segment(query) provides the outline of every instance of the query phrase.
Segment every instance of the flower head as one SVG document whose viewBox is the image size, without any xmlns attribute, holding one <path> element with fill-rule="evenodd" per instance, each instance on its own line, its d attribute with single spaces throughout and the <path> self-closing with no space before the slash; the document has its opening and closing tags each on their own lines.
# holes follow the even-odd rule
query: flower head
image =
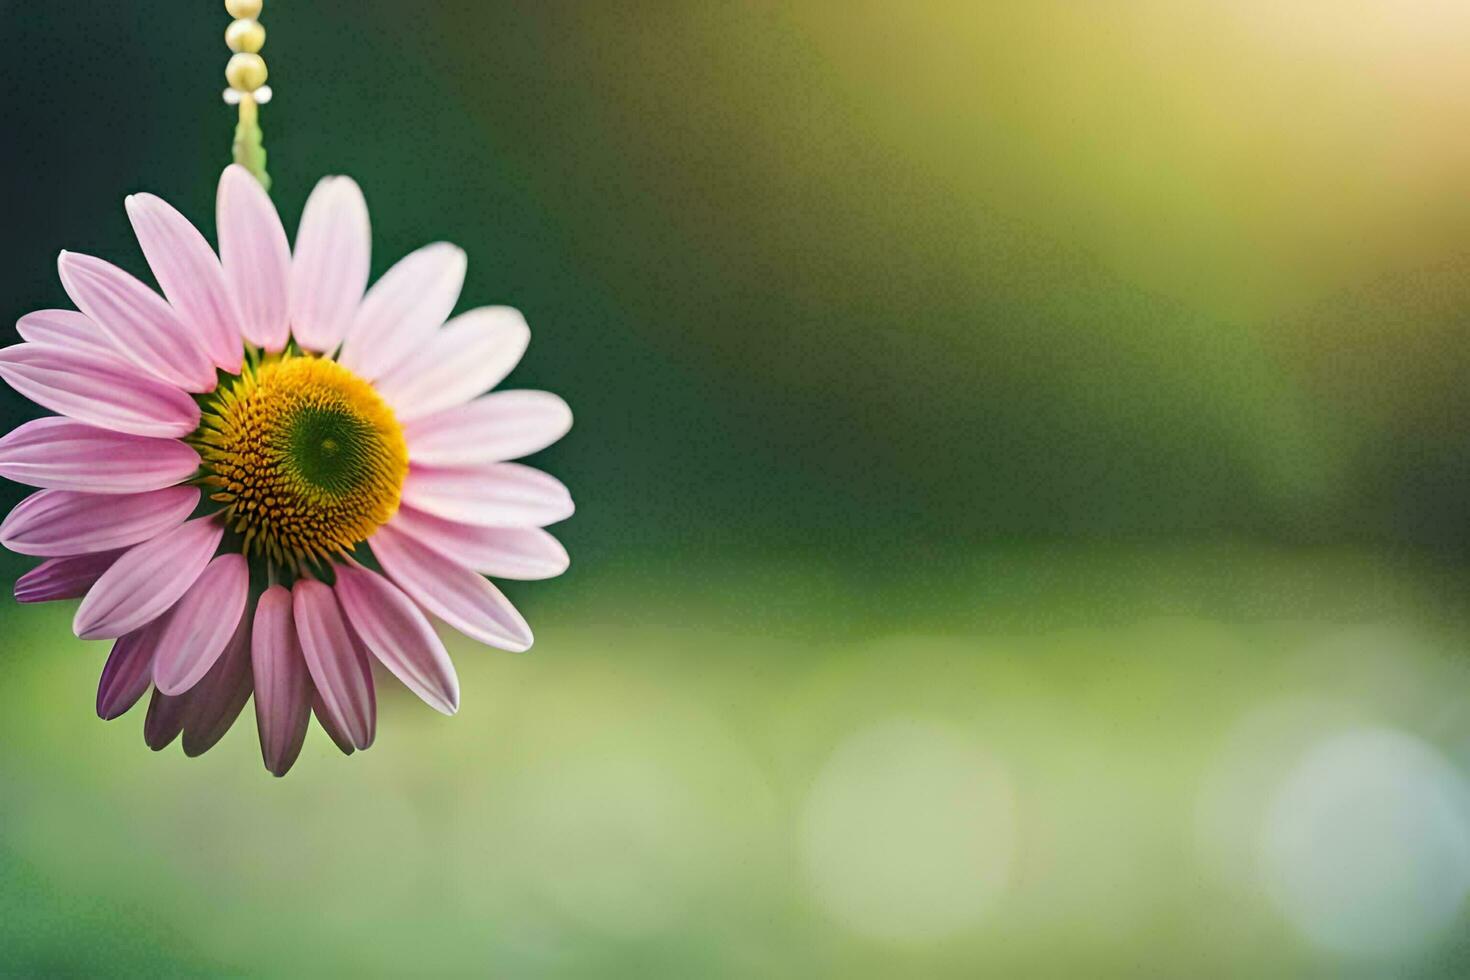
<svg viewBox="0 0 1470 980">
<path fill-rule="evenodd" d="M 369 747 L 375 736 L 377 706 L 369 658 L 375 658 L 431 707 L 452 715 L 459 703 L 458 679 L 430 616 L 480 642 L 521 651 L 533 642 L 527 623 L 488 578 L 551 578 L 566 569 L 567 553 L 543 528 L 572 515 L 571 496 L 557 479 L 511 460 L 551 445 L 571 426 L 571 412 L 557 396 L 535 391 L 488 392 L 516 366 L 530 338 L 524 319 L 508 307 L 482 307 L 449 319 L 464 280 L 465 253 L 441 242 L 408 254 L 367 289 L 370 249 L 368 213 L 357 184 L 341 176 L 321 181 L 306 204 L 293 253 L 274 207 L 257 180 L 237 164 L 222 174 L 218 197 L 219 255 L 182 215 L 151 194 L 131 196 L 126 208 L 163 296 L 102 259 L 62 252 L 60 279 L 78 310 L 41 310 L 19 320 L 22 343 L 0 351 L 0 379 L 57 415 L 25 423 L 0 440 L 0 476 L 41 489 L 20 503 L 0 525 L 0 545 L 47 559 L 15 584 L 20 602 L 81 598 L 73 629 L 81 638 L 114 640 L 98 689 L 97 713 L 108 720 L 128 711 L 152 686 L 144 737 L 157 750 L 182 734 L 185 752 L 198 755 L 217 742 L 253 695 L 264 762 L 278 776 L 294 764 L 312 714 L 345 753 Z"/>
</svg>

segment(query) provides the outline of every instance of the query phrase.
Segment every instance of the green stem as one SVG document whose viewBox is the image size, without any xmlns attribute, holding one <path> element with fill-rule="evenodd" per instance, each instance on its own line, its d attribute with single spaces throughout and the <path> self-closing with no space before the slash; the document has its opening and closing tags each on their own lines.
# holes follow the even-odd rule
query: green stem
<svg viewBox="0 0 1470 980">
<path fill-rule="evenodd" d="M 268 192 L 271 185 L 271 179 L 266 170 L 266 152 L 263 146 L 263 134 L 258 121 L 258 106 L 252 97 L 247 94 L 242 96 L 239 106 L 239 121 L 236 128 L 233 144 L 233 157 L 235 162 L 243 166 L 253 174 Z"/>
</svg>

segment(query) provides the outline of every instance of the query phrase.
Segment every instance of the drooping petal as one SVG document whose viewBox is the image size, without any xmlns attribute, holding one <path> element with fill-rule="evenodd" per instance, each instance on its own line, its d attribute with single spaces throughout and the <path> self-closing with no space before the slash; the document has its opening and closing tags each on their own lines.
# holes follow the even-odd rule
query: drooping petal
<svg viewBox="0 0 1470 980">
<path fill-rule="evenodd" d="M 459 297 L 466 270 L 465 252 L 452 244 L 441 242 L 427 245 L 402 258 L 369 289 L 344 340 L 340 361 L 346 367 L 369 381 L 380 376 L 428 342 L 450 314 Z"/>
<path fill-rule="evenodd" d="M 518 652 L 529 648 L 534 640 L 530 628 L 506 597 L 485 578 L 460 566 L 388 525 L 383 525 L 369 541 L 372 551 L 390 578 L 424 609 L 471 638 L 495 647 Z"/>
<path fill-rule="evenodd" d="M 443 467 L 411 466 L 402 488 L 402 502 L 418 510 L 450 520 L 482 526 L 508 527 L 549 525 L 570 517 L 575 510 L 571 497 L 564 484 L 544 472 L 517 463 L 497 463 L 470 467 Z"/>
<path fill-rule="evenodd" d="M 509 390 L 489 394 L 466 403 L 409 422 L 403 427 L 411 460 L 422 464 L 448 466 L 505 461 L 535 453 L 559 440 L 572 426 L 572 413 L 565 401 L 552 393 L 532 390 Z"/>
<path fill-rule="evenodd" d="M 486 307 L 468 311 L 445 324 L 427 343 L 384 375 L 377 383 L 378 391 L 394 410 L 401 422 L 416 419 L 467 402 L 498 384 L 518 364 L 528 345 L 531 334 L 522 315 L 510 307 Z"/>
<path fill-rule="evenodd" d="M 42 406 L 79 421 L 113 431 L 151 437 L 170 438 L 185 436 L 199 426 L 200 410 L 193 398 L 183 391 L 109 355 L 29 343 L 0 349 L 0 377 L 19 393 Z"/>
<path fill-rule="evenodd" d="M 166 695 L 175 696 L 190 690 L 205 676 L 237 631 L 248 597 L 248 565 L 241 553 L 227 553 L 214 558 L 168 612 L 159 636 L 154 666 L 154 685 Z"/>
<path fill-rule="evenodd" d="M 318 581 L 303 578 L 293 587 L 293 615 L 304 659 L 325 712 L 356 748 L 367 749 L 375 736 L 376 711 L 375 693 L 366 654 L 350 631 L 331 588 Z"/>
<path fill-rule="evenodd" d="M 498 578 L 528 580 L 552 578 L 563 573 L 569 566 L 569 558 L 566 551 L 552 535 L 537 527 L 508 528 L 475 526 L 451 521 L 402 506 L 388 524 L 459 565 L 484 575 Z"/>
<path fill-rule="evenodd" d="M 418 606 L 399 589 L 380 575 L 359 566 L 342 564 L 337 566 L 336 593 L 342 609 L 365 647 L 411 690 L 435 710 L 452 716 L 458 709 L 459 685 L 453 665 L 443 644 Z"/>
<path fill-rule="evenodd" d="M 294 624 L 291 592 L 282 586 L 276 585 L 269 588 L 259 599 L 254 619 L 251 652 L 257 727 L 264 765 L 275 776 L 284 776 L 294 763 L 303 745 L 309 721 L 313 690 Z"/>
<path fill-rule="evenodd" d="M 289 292 L 291 330 L 300 346 L 318 352 L 331 352 L 341 343 L 363 297 L 370 266 L 370 227 L 366 205 L 358 185 L 348 177 L 326 177 L 317 184 L 304 207 L 292 261 Z"/>
<path fill-rule="evenodd" d="M 223 534 L 223 524 L 209 517 L 195 519 L 127 551 L 102 574 L 83 599 L 74 619 L 74 633 L 84 639 L 115 638 L 131 632 L 158 617 L 175 604 L 194 584 L 209 562 Z"/>
<path fill-rule="evenodd" d="M 199 489 L 182 485 L 144 493 L 120 495 L 97 495 L 64 490 L 42 490 L 21 501 L 0 524 L 0 544 L 17 553 L 40 556 L 66 556 L 114 550 L 140 543 L 181 524 L 195 508 L 201 496 Z"/>
<path fill-rule="evenodd" d="M 125 199 L 125 207 L 146 259 L 165 296 L 181 321 L 194 331 L 202 348 L 216 366 L 231 374 L 239 374 L 243 353 L 236 318 L 218 258 L 201 233 L 177 210 L 158 197 L 145 193 L 131 195 Z"/>
<path fill-rule="evenodd" d="M 237 163 L 224 169 L 217 191 L 217 223 L 222 269 L 244 339 L 273 353 L 284 349 L 289 338 L 288 290 L 291 264 L 289 243 L 274 205 L 257 179 Z"/>
<path fill-rule="evenodd" d="M 151 671 L 155 647 L 155 630 L 153 624 L 149 625 L 115 640 L 99 680 L 96 708 L 98 716 L 104 720 L 111 720 L 127 712 L 147 690 L 152 680 Z"/>
<path fill-rule="evenodd" d="M 356 748 L 344 730 L 334 721 L 324 705 L 319 693 L 313 692 L 312 701 L 312 713 L 326 734 L 342 753 L 349 756 L 355 752 Z"/>
<path fill-rule="evenodd" d="M 252 688 L 251 645 L 252 610 L 247 607 L 225 649 L 207 673 L 189 692 L 190 698 L 184 721 L 183 747 L 187 756 L 194 757 L 200 755 L 212 748 L 234 723 L 250 696 Z"/>
<path fill-rule="evenodd" d="M 191 332 L 162 298 L 124 271 L 100 259 L 77 253 L 62 252 L 57 262 L 63 286 L 77 307 L 106 334 L 113 347 L 129 360 L 162 379 L 193 393 L 213 390 L 216 379 L 215 369 L 198 336 Z"/>
<path fill-rule="evenodd" d="M 16 600 L 23 603 L 30 603 L 79 598 L 85 595 L 109 567 L 122 555 L 123 551 L 110 551 L 101 553 L 52 558 L 19 577 L 13 590 Z"/>
<path fill-rule="evenodd" d="M 190 695 L 174 696 L 164 695 L 155 687 L 150 701 L 145 719 L 144 730 L 145 743 L 154 751 L 160 751 L 168 746 L 182 731 Z"/>
<path fill-rule="evenodd" d="M 122 363 L 130 363 L 99 328 L 82 313 L 70 310 L 41 310 L 23 316 L 17 323 L 17 331 L 24 341 L 70 350 L 86 352 L 110 357 Z"/>
<path fill-rule="evenodd" d="M 26 422 L 0 439 L 0 476 L 31 486 L 107 494 L 135 493 L 166 488 L 194 476 L 201 459 L 194 449 L 181 442 L 113 432 L 65 418 L 48 417 Z"/>
</svg>

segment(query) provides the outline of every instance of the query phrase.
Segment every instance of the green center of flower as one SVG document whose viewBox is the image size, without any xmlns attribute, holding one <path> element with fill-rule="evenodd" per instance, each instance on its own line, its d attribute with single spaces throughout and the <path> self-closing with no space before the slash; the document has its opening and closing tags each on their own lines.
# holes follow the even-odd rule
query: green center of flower
<svg viewBox="0 0 1470 980">
<path fill-rule="evenodd" d="M 225 505 L 227 523 L 244 537 L 244 549 L 295 569 L 303 559 L 324 559 L 349 551 L 395 513 L 408 464 L 405 439 L 392 412 L 369 384 L 332 360 L 289 354 L 252 367 L 217 390 L 193 441 L 201 453 L 207 473 L 202 482 L 216 489 L 210 498 Z"/>
</svg>

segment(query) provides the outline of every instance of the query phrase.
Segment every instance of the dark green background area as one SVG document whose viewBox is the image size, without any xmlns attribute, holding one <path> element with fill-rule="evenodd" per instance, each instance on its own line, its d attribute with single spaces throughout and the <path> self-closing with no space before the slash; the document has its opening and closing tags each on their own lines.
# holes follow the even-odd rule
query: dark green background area
<svg viewBox="0 0 1470 980">
<path fill-rule="evenodd" d="M 1167 538 L 1208 533 L 1313 543 L 1405 540 L 1431 545 L 1464 539 L 1455 499 L 1470 485 L 1470 456 L 1449 419 L 1466 396 L 1435 378 L 1445 420 L 1428 426 L 1379 410 L 1341 432 L 1347 393 L 1322 389 L 1340 375 L 1297 351 L 1310 329 L 1327 345 L 1358 299 L 1329 295 L 1301 325 L 1229 322 L 1227 310 L 1129 280 L 1041 215 L 1027 217 L 991 188 L 1056 162 L 992 117 L 983 75 L 972 99 L 934 107 L 929 142 L 965 133 L 952 152 L 973 183 L 958 187 L 861 100 L 902 91 L 901 71 L 924 72 L 921 48 L 848 79 L 828 49 L 844 43 L 841 10 L 815 5 L 285 3 L 271 5 L 267 53 L 277 98 L 263 113 L 276 199 L 290 228 L 320 174 L 350 172 L 366 189 L 375 227 L 374 273 L 410 248 L 442 236 L 467 248 L 471 262 L 462 305 L 509 302 L 527 313 L 535 342 L 514 383 L 554 388 L 573 404 L 578 426 L 544 461 L 580 491 L 581 512 L 565 533 L 588 566 L 674 555 L 803 553 L 836 564 L 921 564 L 982 544 L 1029 538 Z M 220 13 L 211 3 L 137 4 L 11 5 L 4 24 L 12 58 L 0 120 L 9 195 L 0 290 L 12 315 L 65 302 L 52 262 L 61 247 L 92 252 L 144 271 L 120 205 L 125 192 L 157 191 L 211 230 L 213 185 L 229 144 L 230 110 L 221 103 Z M 968 5 L 862 5 L 877 45 L 891 26 L 961 17 Z M 1447 332 L 1434 357 L 1463 363 L 1470 343 Z M 1378 364 L 1410 384 L 1422 364 Z M 1433 288 L 1463 290 L 1460 273 L 1440 271 Z M 1037 72 L 1069 70 L 1061 58 L 1042 56 Z M 1241 270 L 1215 267 L 1201 272 L 1228 284 Z M 28 410 L 7 394 L 7 421 Z M 996 31 L 1021 16 L 996 12 Z"/>
<path fill-rule="evenodd" d="M 90 706 L 105 647 L 70 637 L 71 604 L 0 607 L 0 972 L 585 976 L 975 976 L 1300 975 L 1466 975 L 1465 909 L 1445 928 L 1383 958 L 1355 958 L 1313 943 L 1256 876 L 1255 822 L 1316 739 L 1376 725 L 1408 733 L 1468 772 L 1470 303 L 1470 18 L 1447 0 L 1415 5 L 1204 0 L 839 2 L 266 0 L 271 101 L 261 112 L 275 201 L 290 233 L 317 178 L 343 172 L 361 183 L 372 215 L 374 276 L 411 249 L 441 238 L 466 248 L 470 264 L 460 308 L 507 303 L 525 312 L 533 342 L 507 385 L 557 391 L 577 416 L 569 437 L 532 460 L 569 485 L 579 510 L 555 531 L 573 558 L 564 578 L 505 586 L 538 634 L 534 654 L 513 658 L 451 638 L 465 708 L 446 721 L 380 675 L 380 736 L 372 751 L 344 760 L 314 731 L 294 773 L 276 782 L 260 769 L 251 713 L 202 760 L 144 749 L 139 711 L 104 726 Z M 61 248 L 102 256 L 151 281 L 122 209 L 126 193 L 157 192 L 213 235 L 214 184 L 228 159 L 234 111 L 222 102 L 225 16 L 218 1 L 0 3 L 0 344 L 26 311 L 67 304 L 54 267 Z M 953 935 L 894 943 L 844 916 L 845 899 L 903 902 L 904 887 L 839 888 L 810 866 L 812 797 L 846 744 L 912 721 L 970 741 L 1017 796 L 1013 871 L 993 909 Z M 925 823 L 948 799 L 942 735 L 913 764 L 939 776 L 872 844 L 949 866 L 964 845 Z M 892 799 L 879 776 L 854 798 L 852 830 Z M 0 390 L 0 430 L 41 412 Z M 4 589 L 31 559 L 0 557 Z M 3 484 L 5 508 L 28 491 Z"/>
</svg>

